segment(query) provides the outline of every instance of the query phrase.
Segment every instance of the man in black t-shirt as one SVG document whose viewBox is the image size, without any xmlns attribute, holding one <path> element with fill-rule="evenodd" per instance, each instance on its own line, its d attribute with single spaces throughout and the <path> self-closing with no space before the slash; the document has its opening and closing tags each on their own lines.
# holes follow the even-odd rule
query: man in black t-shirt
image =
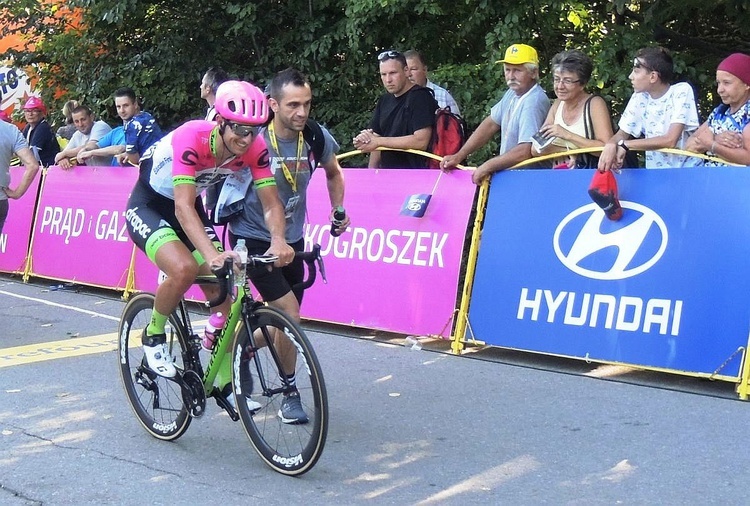
<svg viewBox="0 0 750 506">
<path fill-rule="evenodd" d="M 380 76 L 387 93 L 380 97 L 373 115 L 369 128 L 360 132 L 353 140 L 355 148 L 370 153 L 369 167 L 394 168 L 418 168 L 427 166 L 428 158 L 403 151 L 377 150 L 378 147 L 426 150 L 431 138 L 437 103 L 431 91 L 411 82 L 408 77 L 408 68 L 405 57 L 397 51 L 392 50 L 381 53 L 378 57 Z"/>
</svg>

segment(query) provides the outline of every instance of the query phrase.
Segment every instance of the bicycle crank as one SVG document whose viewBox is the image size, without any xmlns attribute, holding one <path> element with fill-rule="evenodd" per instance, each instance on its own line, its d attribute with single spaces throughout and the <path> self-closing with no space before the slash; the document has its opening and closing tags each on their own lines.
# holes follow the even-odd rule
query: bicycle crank
<svg viewBox="0 0 750 506">
<path fill-rule="evenodd" d="M 206 405 L 206 397 L 202 381 L 199 375 L 194 370 L 187 370 L 175 378 L 176 382 L 180 385 L 184 405 L 188 410 L 193 418 L 198 418 L 204 414 Z"/>
</svg>

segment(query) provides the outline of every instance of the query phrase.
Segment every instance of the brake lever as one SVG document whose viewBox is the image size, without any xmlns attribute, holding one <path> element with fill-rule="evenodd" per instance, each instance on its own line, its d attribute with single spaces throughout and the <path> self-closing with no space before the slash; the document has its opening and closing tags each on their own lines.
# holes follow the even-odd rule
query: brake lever
<svg viewBox="0 0 750 506">
<path fill-rule="evenodd" d="M 316 261 L 318 265 L 318 270 L 325 285 L 326 283 L 327 285 L 327 280 L 323 259 L 319 252 L 316 258 Z"/>
</svg>

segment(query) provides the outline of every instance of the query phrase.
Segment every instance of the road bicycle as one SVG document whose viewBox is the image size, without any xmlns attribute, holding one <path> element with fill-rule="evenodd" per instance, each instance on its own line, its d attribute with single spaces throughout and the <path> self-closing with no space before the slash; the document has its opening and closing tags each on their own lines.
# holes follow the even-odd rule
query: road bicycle
<svg viewBox="0 0 750 506">
<path fill-rule="evenodd" d="M 230 293 L 233 301 L 226 323 L 215 341 L 205 368 L 201 365 L 201 339 L 192 327 L 185 299 L 170 316 L 166 330 L 168 348 L 178 372 L 174 378 L 161 377 L 149 368 L 141 347 L 141 336 L 151 317 L 154 295 L 147 292 L 134 295 L 125 306 L 119 325 L 118 354 L 120 374 L 128 400 L 142 426 L 155 438 L 172 442 L 183 435 L 193 419 L 204 415 L 207 397 L 213 397 L 234 421 L 240 420 L 253 446 L 263 461 L 277 472 L 291 476 L 300 475 L 310 470 L 320 458 L 326 441 L 328 422 L 328 401 L 321 367 L 309 339 L 299 325 L 283 312 L 254 299 L 246 281 L 235 292 L 232 260 L 228 259 L 224 266 L 211 276 L 200 276 L 195 284 L 218 284 L 220 293 L 216 299 L 203 303 L 207 307 L 217 306 Z M 283 423 L 280 416 L 282 396 L 297 388 L 308 419 L 307 423 Z M 312 251 L 296 253 L 306 264 L 307 277 L 301 285 L 305 289 L 313 284 L 318 270 L 325 283 L 325 273 L 319 245 L 315 245 Z M 279 346 L 286 338 L 296 353 L 295 385 L 290 385 L 281 365 Z M 260 255 L 248 257 L 248 265 L 270 264 L 277 258 Z M 234 407 L 225 397 L 229 392 L 218 387 L 230 383 Z"/>
</svg>

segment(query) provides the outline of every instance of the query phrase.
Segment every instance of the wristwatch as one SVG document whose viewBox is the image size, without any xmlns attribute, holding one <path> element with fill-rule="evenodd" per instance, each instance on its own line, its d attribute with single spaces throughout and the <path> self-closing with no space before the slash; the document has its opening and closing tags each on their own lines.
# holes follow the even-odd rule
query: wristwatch
<svg viewBox="0 0 750 506">
<path fill-rule="evenodd" d="M 622 147 L 625 151 L 626 153 L 630 150 L 626 144 L 624 139 L 620 139 L 619 141 L 618 139 L 617 145 L 618 147 Z"/>
</svg>

